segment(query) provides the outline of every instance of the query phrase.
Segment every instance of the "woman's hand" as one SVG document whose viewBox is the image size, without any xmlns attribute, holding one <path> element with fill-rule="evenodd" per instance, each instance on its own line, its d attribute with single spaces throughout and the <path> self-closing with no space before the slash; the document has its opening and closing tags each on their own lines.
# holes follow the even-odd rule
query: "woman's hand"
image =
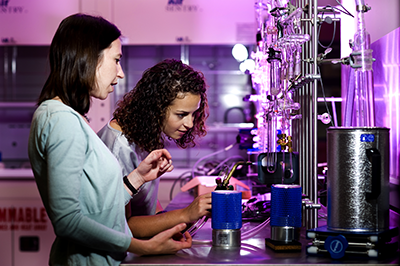
<svg viewBox="0 0 400 266">
<path fill-rule="evenodd" d="M 207 216 L 210 217 L 211 215 L 210 211 L 211 209 L 211 193 L 206 193 L 194 199 L 194 200 L 190 205 L 183 209 L 186 218 L 185 220 L 189 223 L 194 221 L 198 219 L 203 216 Z"/>
<path fill-rule="evenodd" d="M 183 236 L 180 232 L 186 228 L 186 224 L 182 223 L 175 226 L 156 235 L 152 238 L 148 240 L 141 240 L 132 238 L 131 243 L 127 251 L 139 255 L 146 255 L 169 254 L 174 254 L 178 251 L 182 249 L 190 248 L 192 244 L 192 239 L 189 233 L 187 231 Z"/>
<path fill-rule="evenodd" d="M 140 174 L 144 181 L 147 182 L 155 179 L 162 175 L 163 173 L 172 171 L 174 167 L 173 167 L 170 153 L 165 149 L 161 149 L 159 150 L 155 150 L 150 153 L 139 165 L 137 169 L 139 174 Z"/>
<path fill-rule="evenodd" d="M 159 233 L 181 223 L 186 223 L 188 227 L 193 222 L 197 220 L 201 217 L 206 216 L 210 217 L 211 215 L 210 208 L 211 210 L 211 193 L 207 193 L 200 196 L 193 200 L 193 202 L 188 206 L 184 208 L 172 210 L 167 212 L 156 215 L 136 216 L 131 216 L 128 220 L 128 224 L 134 237 L 143 238 L 153 237 Z"/>
<path fill-rule="evenodd" d="M 153 150 L 142 162 L 141 162 L 137 168 L 128 175 L 128 178 L 131 184 L 137 189 L 142 185 L 147 182 L 155 179 L 162 175 L 163 173 L 172 171 L 174 168 L 172 164 L 171 156 L 169 152 L 165 149 Z"/>
</svg>

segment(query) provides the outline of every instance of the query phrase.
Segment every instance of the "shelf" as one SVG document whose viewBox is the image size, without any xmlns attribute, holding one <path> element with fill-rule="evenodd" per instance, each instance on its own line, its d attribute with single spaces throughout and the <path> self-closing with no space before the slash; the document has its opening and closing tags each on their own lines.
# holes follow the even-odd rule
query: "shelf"
<svg viewBox="0 0 400 266">
<path fill-rule="evenodd" d="M 0 108 L 35 108 L 36 106 L 36 102 L 0 102 Z"/>
</svg>

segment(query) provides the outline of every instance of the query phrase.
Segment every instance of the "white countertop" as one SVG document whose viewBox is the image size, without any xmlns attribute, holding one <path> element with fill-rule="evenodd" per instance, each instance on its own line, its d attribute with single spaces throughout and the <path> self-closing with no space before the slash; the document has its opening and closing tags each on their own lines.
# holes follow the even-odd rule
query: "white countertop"
<svg viewBox="0 0 400 266">
<path fill-rule="evenodd" d="M 12 169 L 6 168 L 4 169 L 0 169 L 0 179 L 11 178 L 32 178 L 33 180 L 33 173 L 31 169 Z"/>
</svg>

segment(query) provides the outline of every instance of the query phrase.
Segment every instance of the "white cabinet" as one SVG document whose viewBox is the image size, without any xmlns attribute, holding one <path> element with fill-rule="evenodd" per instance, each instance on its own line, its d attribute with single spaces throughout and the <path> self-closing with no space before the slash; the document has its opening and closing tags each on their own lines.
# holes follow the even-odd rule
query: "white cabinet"
<svg viewBox="0 0 400 266">
<path fill-rule="evenodd" d="M 81 0 L 80 7 L 80 12 L 96 16 L 101 16 L 106 19 L 112 22 L 113 22 L 112 14 L 113 6 L 113 0 Z"/>
<path fill-rule="evenodd" d="M 124 39 L 123 44 L 134 45 L 174 45 L 178 44 L 217 45 L 234 44 L 239 42 L 245 44 L 253 44 L 256 40 L 256 27 L 254 5 L 254 1 L 236 0 L 230 1 L 220 0 L 134 0 L 89 0 L 81 2 L 81 11 L 89 14 L 100 15 L 116 24 L 121 29 Z"/>
<path fill-rule="evenodd" d="M 69 15 L 79 12 L 79 6 L 80 0 L 28 0 L 7 0 L 5 1 L 0 1 L 0 23 L 1 27 L 0 34 L 0 45 L 49 45 L 60 22 Z"/>
<path fill-rule="evenodd" d="M 19 0 L 0 1 L 0 45 L 49 45 L 60 22 L 69 15 L 79 12 L 102 16 L 117 25 L 121 30 L 125 38 L 123 44 L 140 45 L 196 44 L 201 45 L 235 44 L 239 42 L 245 44 L 253 44 L 256 40 L 256 27 L 254 5 L 254 1 L 246 0 L 235 0 L 231 1 L 221 0 L 99 0 L 37 0 L 33 1 Z"/>
<path fill-rule="evenodd" d="M 53 228 L 43 205 L 31 170 L 29 169 L 0 169 L 0 258 L 2 266 L 25 265 L 37 266 L 48 265 L 50 250 L 55 238 Z"/>
<path fill-rule="evenodd" d="M 196 44 L 203 45 L 212 44 L 216 45 L 221 44 L 234 44 L 239 42 L 245 44 L 252 44 L 256 42 L 256 27 L 254 5 L 254 1 L 238 0 L 231 1 L 221 0 L 137 0 L 114 0 L 113 15 L 113 22 L 121 29 L 122 33 L 126 38 L 124 43 L 133 45 L 180 44 Z"/>
</svg>

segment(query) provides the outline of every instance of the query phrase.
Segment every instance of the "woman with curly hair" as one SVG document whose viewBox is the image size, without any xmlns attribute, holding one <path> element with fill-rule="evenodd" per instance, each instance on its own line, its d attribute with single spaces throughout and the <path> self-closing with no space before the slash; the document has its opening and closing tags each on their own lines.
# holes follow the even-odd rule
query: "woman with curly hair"
<svg viewBox="0 0 400 266">
<path fill-rule="evenodd" d="M 206 135 L 205 121 L 208 116 L 208 105 L 204 75 L 178 60 L 172 59 L 166 59 L 145 71 L 134 89 L 129 92 L 118 102 L 111 121 L 98 132 L 99 136 L 110 149 L 119 161 L 124 173 L 128 173 L 137 167 L 140 162 L 148 153 L 165 147 L 167 139 L 172 140 L 181 148 L 194 147 L 196 138 Z M 209 209 L 211 209 L 211 193 L 199 196 L 191 204 L 185 208 L 164 213 L 154 216 L 161 208 L 157 201 L 159 178 L 142 186 L 140 190 L 131 200 L 131 206 L 127 211 L 128 223 L 132 232 L 135 237 L 148 237 L 180 223 L 190 223 L 205 215 L 210 216 Z"/>
</svg>

